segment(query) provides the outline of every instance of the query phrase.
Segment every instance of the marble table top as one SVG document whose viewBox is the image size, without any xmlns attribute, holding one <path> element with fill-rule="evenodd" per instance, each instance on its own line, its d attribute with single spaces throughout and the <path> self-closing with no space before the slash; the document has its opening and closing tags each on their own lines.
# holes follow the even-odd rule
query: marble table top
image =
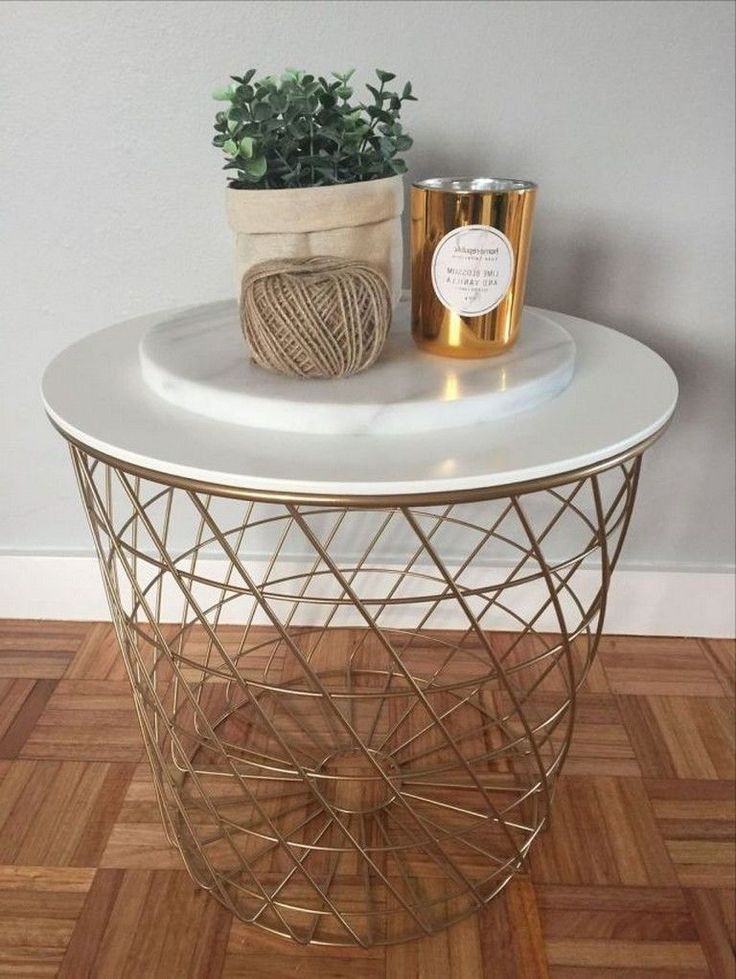
<svg viewBox="0 0 736 979">
<path fill-rule="evenodd" d="M 605 327 L 559 313 L 527 308 L 518 350 L 533 350 L 541 332 L 574 342 L 575 368 L 570 383 L 526 411 L 508 403 L 513 412 L 470 412 L 465 419 L 450 416 L 458 411 L 452 383 L 433 400 L 419 394 L 420 410 L 428 416 L 419 430 L 397 432 L 366 424 L 326 433 L 304 425 L 300 408 L 291 407 L 273 429 L 241 416 L 232 422 L 184 408 L 154 390 L 144 377 L 139 352 L 168 323 L 210 324 L 216 334 L 218 323 L 232 322 L 235 307 L 226 302 L 138 318 L 94 333 L 66 349 L 49 365 L 41 385 L 47 414 L 61 431 L 90 450 L 152 472 L 230 488 L 296 496 L 391 497 L 495 488 L 564 474 L 608 460 L 648 439 L 664 427 L 676 406 L 678 384 L 672 371 L 656 353 L 632 338 Z M 475 368 L 412 351 L 407 345 L 402 356 L 414 357 L 415 371 L 443 369 L 457 377 L 456 391 L 471 391 Z M 380 385 L 370 383 L 381 368 L 376 367 L 340 385 L 363 384 L 365 398 L 349 396 L 369 414 L 384 402 Z M 323 405 L 322 394 L 310 404 Z M 300 385 L 331 383 L 300 381 Z"/>
<path fill-rule="evenodd" d="M 411 339 L 408 302 L 400 303 L 381 357 L 369 370 L 345 379 L 306 379 L 269 372 L 249 360 L 235 302 L 191 309 L 154 322 L 140 339 L 139 354 L 143 378 L 156 395 L 178 407 L 220 421 L 283 432 L 321 434 L 403 435 L 488 422 L 533 409 L 560 393 L 570 382 L 574 373 L 575 343 L 563 326 L 539 310 L 526 310 L 519 340 L 509 352 L 491 359 L 461 360 L 438 357 L 420 351 Z"/>
</svg>

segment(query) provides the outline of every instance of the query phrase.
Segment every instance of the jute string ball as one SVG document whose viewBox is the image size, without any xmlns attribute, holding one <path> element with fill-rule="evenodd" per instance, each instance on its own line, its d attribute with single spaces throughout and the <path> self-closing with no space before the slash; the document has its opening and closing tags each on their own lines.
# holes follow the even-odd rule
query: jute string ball
<svg viewBox="0 0 736 979">
<path fill-rule="evenodd" d="M 362 262 L 319 256 L 306 259 L 278 259 L 262 262 L 248 270 L 242 280 L 240 311 L 243 332 L 255 362 L 262 367 L 277 372 L 305 377 L 340 378 L 359 372 L 370 366 L 380 355 L 389 330 L 391 319 L 390 295 L 383 276 Z"/>
</svg>

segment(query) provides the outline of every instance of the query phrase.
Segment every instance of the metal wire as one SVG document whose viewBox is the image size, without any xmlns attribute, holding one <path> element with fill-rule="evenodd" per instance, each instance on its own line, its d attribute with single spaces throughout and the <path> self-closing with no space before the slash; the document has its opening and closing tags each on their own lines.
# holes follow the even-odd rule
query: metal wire
<svg viewBox="0 0 736 979">
<path fill-rule="evenodd" d="M 554 786 L 571 742 L 578 689 L 592 663 L 603 623 L 608 586 L 632 512 L 642 456 L 635 455 L 561 486 L 559 481 L 501 498 L 370 506 L 328 501 L 263 500 L 159 482 L 71 444 L 72 459 L 95 543 L 167 834 L 193 877 L 241 919 L 300 942 L 373 946 L 435 932 L 490 901 L 519 870 L 552 810 Z M 579 587 L 595 558 L 600 582 L 592 595 Z"/>
</svg>

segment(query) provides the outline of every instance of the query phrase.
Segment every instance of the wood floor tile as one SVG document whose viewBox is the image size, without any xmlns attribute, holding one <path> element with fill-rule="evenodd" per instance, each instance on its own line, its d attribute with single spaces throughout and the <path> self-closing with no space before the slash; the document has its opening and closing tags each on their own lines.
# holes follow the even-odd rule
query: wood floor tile
<svg viewBox="0 0 736 979">
<path fill-rule="evenodd" d="M 509 979 L 547 979 L 549 974 L 542 930 L 534 890 L 530 881 L 525 878 L 518 878 L 510 883 L 498 897 L 492 901 L 479 917 L 481 950 L 484 977 L 503 976 Z"/>
<path fill-rule="evenodd" d="M 143 756 L 143 746 L 132 700 L 130 686 L 127 681 L 97 680 L 60 680 L 19 755 L 23 758 L 54 759 L 68 759 L 92 761 L 137 762 Z"/>
<path fill-rule="evenodd" d="M 7 732 L 14 722 L 36 682 L 32 679 L 10 678 L 0 678 L 0 745 Z"/>
<path fill-rule="evenodd" d="M 478 914 L 463 919 L 446 929 L 410 942 L 388 946 L 385 953 L 386 965 L 386 979 L 425 979 L 442 979 L 446 976 L 467 976 L 471 979 L 479 979 L 483 974 L 483 962 L 480 938 L 481 923 Z M 441 900 L 450 896 L 445 882 L 437 881 L 423 892 L 433 900 Z"/>
<path fill-rule="evenodd" d="M 713 976 L 725 979 L 732 979 L 736 972 L 736 960 L 734 956 L 734 929 L 736 922 L 736 910 L 734 906 L 734 887 L 722 890 L 704 889 L 690 889 L 686 891 L 687 902 L 700 939 L 701 946 Z"/>
<path fill-rule="evenodd" d="M 623 696 L 619 700 L 621 715 L 644 776 L 655 778 L 711 779 L 733 779 L 735 774 L 734 757 L 735 732 L 733 703 L 726 698 Z"/>
<path fill-rule="evenodd" d="M 716 697 L 723 695 L 724 691 L 703 647 L 697 639 L 674 639 L 667 637 L 604 637 L 600 641 L 598 654 L 613 692 L 620 694 Z"/>
<path fill-rule="evenodd" d="M 182 675 L 190 682 L 196 682 L 202 679 L 203 669 L 213 670 L 212 682 L 222 682 L 232 674 L 225 657 L 238 664 L 242 675 L 262 678 L 263 672 L 275 654 L 275 663 L 283 662 L 285 656 L 284 647 L 275 628 L 263 626 L 253 626 L 248 634 L 248 641 L 242 649 L 243 626 L 229 625 L 218 626 L 217 637 L 222 652 L 214 646 L 210 634 L 200 626 L 193 624 L 186 628 L 185 659 L 180 665 Z M 165 626 L 164 632 L 172 636 L 177 631 L 171 626 Z M 271 671 L 271 677 L 279 675 Z"/>
<path fill-rule="evenodd" d="M 707 964 L 700 949 L 699 936 L 684 894 L 677 888 L 607 887 L 577 887 L 541 885 L 535 891 L 553 978 L 562 975 L 607 977 L 614 974 L 648 977 L 655 975 L 707 975 Z M 641 956 L 637 958 L 634 949 L 641 946 Z"/>
<path fill-rule="evenodd" d="M 581 914 L 581 934 L 586 934 L 588 938 L 602 937 L 613 928 L 617 932 L 622 924 L 630 932 L 641 914 L 647 919 L 660 914 L 665 923 L 670 919 L 685 916 L 689 913 L 688 904 L 681 887 L 572 886 L 565 884 L 537 884 L 535 891 L 543 928 L 546 934 L 554 932 L 559 938 L 569 935 L 565 928 L 575 929 L 575 914 Z M 653 931 L 646 925 L 644 930 L 651 938 Z M 584 916 L 588 911 L 591 915 L 585 925 Z"/>
<path fill-rule="evenodd" d="M 60 622 L 45 622 L 25 620 L 0 620 L 0 677 L 35 679 L 60 679 L 90 628 L 90 623 Z"/>
<path fill-rule="evenodd" d="M 595 973 L 591 970 L 612 969 L 623 970 L 620 974 L 630 976 L 646 975 L 648 970 L 659 970 L 662 975 L 707 975 L 707 964 L 699 941 L 683 942 L 669 942 L 613 939 L 605 940 L 573 938 L 569 939 L 550 939 L 546 945 L 547 955 L 550 966 L 572 966 L 582 968 L 589 978 Z"/>
<path fill-rule="evenodd" d="M 720 920 L 732 950 L 736 949 L 736 889 L 714 889 L 708 891 L 709 899 L 709 906 L 720 909 Z M 688 895 L 697 892 L 688 890 Z"/>
<path fill-rule="evenodd" d="M 550 979 L 715 979 L 705 964 L 692 968 L 686 964 L 681 968 L 670 963 L 667 967 L 646 967 L 640 968 L 628 966 L 620 967 L 601 966 L 597 967 L 589 965 L 582 966 L 556 965 L 550 965 Z"/>
<path fill-rule="evenodd" d="M 596 774 L 626 776 L 641 776 L 640 766 L 620 714 L 616 698 L 609 694 L 586 693 L 579 695 L 576 708 L 572 742 L 565 764 L 565 772 L 569 775 Z"/>
<path fill-rule="evenodd" d="M 102 867 L 128 869 L 181 869 L 182 863 L 178 851 L 169 843 L 162 825 L 151 774 L 147 763 L 141 763 L 135 770 L 113 825 L 105 848 L 98 863 Z"/>
<path fill-rule="evenodd" d="M 357 953 L 353 948 L 337 948 L 314 946 L 305 947 L 289 941 L 272 936 L 261 930 L 237 920 L 233 920 L 221 979 L 289 979 L 299 977 L 319 979 L 383 979 L 386 974 L 385 953 L 383 948 L 364 949 Z M 412 972 L 401 973 L 401 979 L 413 979 Z M 434 974 L 428 972 L 427 979 Z"/>
<path fill-rule="evenodd" d="M 132 766 L 123 764 L 35 761 L 15 761 L 7 764 L 0 781 L 0 863 L 39 866 L 97 866 L 99 862 L 132 774 Z"/>
<path fill-rule="evenodd" d="M 714 672 L 720 681 L 727 694 L 733 697 L 736 690 L 736 640 L 730 639 L 701 639 L 699 641 Z"/>
<path fill-rule="evenodd" d="M 58 979 L 199 979 L 220 979 L 232 916 L 222 906 L 194 884 L 184 871 L 103 870 L 96 874 L 65 955 Z"/>
<path fill-rule="evenodd" d="M 0 621 L 0 978 L 87 979 L 431 979 L 736 979 L 732 948 L 736 939 L 734 823 L 733 643 L 719 640 L 606 638 L 578 699 L 573 741 L 553 803 L 552 821 L 531 850 L 527 871 L 479 913 L 431 937 L 401 945 L 363 949 L 296 945 L 239 921 L 190 879 L 163 829 L 126 676 L 108 623 L 40 623 Z M 349 650 L 357 649 L 356 661 L 373 668 L 385 653 L 365 642 L 364 630 L 341 629 L 315 651 L 316 633 L 300 639 L 319 669 L 341 667 Z M 261 675 L 268 663 L 276 680 L 289 663 L 274 657 L 273 629 L 254 631 L 240 668 Z M 526 706 L 533 721 L 564 701 L 566 676 L 559 669 L 546 677 Z M 194 626 L 182 670 L 189 682 L 201 679 L 210 639 Z M 534 671 L 533 656 L 548 647 L 552 637 L 526 637 L 509 655 L 509 664 Z M 421 672 L 436 660 L 437 643 L 458 641 L 459 634 L 438 634 L 413 650 L 412 666 Z M 413 872 L 435 871 L 422 884 L 441 898 L 446 884 L 430 857 Z M 227 688 L 215 676 L 202 704 L 216 712 Z M 242 629 L 227 626 L 220 637 L 230 656 L 239 654 Z M 230 782 L 213 775 L 220 806 L 232 806 Z M 499 656 L 515 642 L 512 634 L 492 634 L 491 643 Z M 246 720 L 227 729 L 234 744 L 249 732 Z M 207 851 L 216 865 L 231 865 L 232 852 Z M 424 723 L 421 716 L 408 721 L 402 739 Z M 494 779 L 514 778 L 509 765 L 494 771 Z M 463 849 L 469 868 L 481 856 Z M 172 671 L 162 666 L 156 670 L 167 685 Z M 474 677 L 478 666 L 466 650 L 467 666 Z M 178 715 L 181 728 L 191 721 L 185 711 Z M 142 656 L 157 655 L 144 642 Z M 284 715 L 282 734 L 294 722 Z M 205 812 L 194 819 L 207 827 Z M 483 740 L 473 750 L 488 751 Z"/>
<path fill-rule="evenodd" d="M 0 867 L 0 977 L 29 977 L 33 979 L 54 979 L 57 973 L 94 876 L 94 869 L 35 867 Z"/>
<path fill-rule="evenodd" d="M 541 633 L 542 644 L 537 636 L 526 636 L 520 640 L 517 634 L 499 633 L 491 633 L 492 644 L 499 652 L 505 665 L 527 659 L 539 654 L 542 648 L 551 648 L 560 641 L 561 637 L 557 634 Z M 600 658 L 596 655 L 589 667 L 584 689 L 586 694 L 611 694 L 611 688 Z M 562 692 L 568 690 L 564 653 L 560 659 L 560 668 L 552 670 L 545 678 L 542 685 L 544 690 Z M 581 675 L 588 657 L 588 644 L 582 636 L 572 643 L 571 652 L 577 674 Z M 504 651 L 512 646 L 516 650 L 509 655 Z"/>
<path fill-rule="evenodd" d="M 667 840 L 666 845 L 671 858 L 677 869 L 678 876 L 683 886 L 702 887 L 736 887 L 736 845 L 732 842 Z"/>
<path fill-rule="evenodd" d="M 665 839 L 722 841 L 732 839 L 736 809 L 736 784 L 732 781 L 668 779 L 645 779 L 643 783 L 650 801 L 660 831 Z"/>
<path fill-rule="evenodd" d="M 706 781 L 696 780 L 644 780 L 644 786 L 650 799 L 660 833 L 666 845 L 682 886 L 698 887 L 736 887 L 736 851 L 734 847 L 734 821 L 736 817 L 735 783 L 728 781 Z"/>
<path fill-rule="evenodd" d="M 649 801 L 640 780 L 633 778 L 562 776 L 557 789 L 550 828 L 540 836 L 531 853 L 529 865 L 534 883 L 557 883 L 587 885 L 613 885 L 668 886 L 678 884 L 671 859 L 659 833 Z"/>
<path fill-rule="evenodd" d="M 110 623 L 93 623 L 69 663 L 64 675 L 65 680 L 126 680 L 127 676 L 114 629 Z"/>
<path fill-rule="evenodd" d="M 7 759 L 15 758 L 25 743 L 52 693 L 57 682 L 52 680 L 5 679 L 0 679 L 0 758 Z"/>
</svg>

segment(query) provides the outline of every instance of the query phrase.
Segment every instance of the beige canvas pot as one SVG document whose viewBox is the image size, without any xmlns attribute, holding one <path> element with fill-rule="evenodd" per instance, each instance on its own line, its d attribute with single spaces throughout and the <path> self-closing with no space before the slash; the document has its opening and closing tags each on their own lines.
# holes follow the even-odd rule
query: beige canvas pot
<svg viewBox="0 0 736 979">
<path fill-rule="evenodd" d="M 384 275 L 395 307 L 401 295 L 403 259 L 401 220 L 404 198 L 402 177 L 396 176 L 377 180 L 319 187 L 271 190 L 248 190 L 228 188 L 226 194 L 228 220 L 235 235 L 235 283 L 238 296 L 243 275 L 251 266 L 268 259 L 332 256 L 363 261 Z"/>
</svg>

